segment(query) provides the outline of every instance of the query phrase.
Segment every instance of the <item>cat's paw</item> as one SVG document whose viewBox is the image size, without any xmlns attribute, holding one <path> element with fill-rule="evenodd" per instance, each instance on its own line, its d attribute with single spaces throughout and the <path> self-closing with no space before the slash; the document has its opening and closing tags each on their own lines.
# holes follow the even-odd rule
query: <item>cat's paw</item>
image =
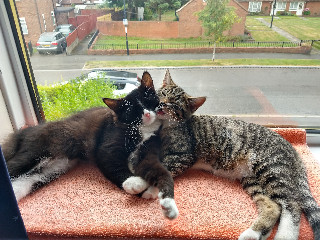
<svg viewBox="0 0 320 240">
<path fill-rule="evenodd" d="M 17 202 L 18 202 L 23 198 L 32 192 L 32 187 L 34 183 L 32 178 L 29 178 L 25 176 L 22 176 L 18 178 L 13 180 L 12 181 L 12 186 Z"/>
<path fill-rule="evenodd" d="M 171 220 L 172 220 L 178 217 L 179 212 L 175 202 L 173 198 L 163 198 L 162 200 L 162 193 L 160 192 L 159 194 L 160 204 L 162 208 L 162 210 L 165 216 Z"/>
<path fill-rule="evenodd" d="M 153 186 L 149 186 L 149 188 L 142 194 L 142 198 L 149 199 L 155 199 L 157 198 L 159 193 L 159 189 L 158 188 Z"/>
<path fill-rule="evenodd" d="M 140 177 L 134 176 L 128 178 L 123 182 L 122 186 L 125 191 L 130 194 L 138 194 L 142 192 L 148 188 L 149 186 L 149 185 L 145 180 Z"/>
<path fill-rule="evenodd" d="M 249 228 L 246 230 L 239 236 L 238 240 L 259 240 L 261 236 L 261 232 L 252 230 L 253 229 Z"/>
</svg>

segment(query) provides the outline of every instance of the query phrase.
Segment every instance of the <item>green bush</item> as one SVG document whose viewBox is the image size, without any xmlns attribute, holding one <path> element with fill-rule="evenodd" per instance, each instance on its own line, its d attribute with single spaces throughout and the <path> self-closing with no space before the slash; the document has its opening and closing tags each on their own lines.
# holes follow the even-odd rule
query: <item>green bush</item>
<svg viewBox="0 0 320 240">
<path fill-rule="evenodd" d="M 78 78 L 68 82 L 65 84 L 57 84 L 48 86 L 44 86 L 38 85 L 38 89 L 44 112 L 47 120 L 50 121 L 57 120 L 71 115 L 79 111 L 93 107 L 101 106 L 105 106 L 102 100 L 103 97 L 114 98 L 113 91 L 115 88 L 111 83 L 107 82 L 103 79 L 80 81 L 82 79 Z"/>
<path fill-rule="evenodd" d="M 305 8 L 303 11 L 303 15 L 310 15 L 310 9 L 309 8 Z"/>
<path fill-rule="evenodd" d="M 144 8 L 144 19 L 145 21 L 150 20 L 153 18 L 153 14 L 152 10 L 151 10 L 148 8 Z"/>
</svg>

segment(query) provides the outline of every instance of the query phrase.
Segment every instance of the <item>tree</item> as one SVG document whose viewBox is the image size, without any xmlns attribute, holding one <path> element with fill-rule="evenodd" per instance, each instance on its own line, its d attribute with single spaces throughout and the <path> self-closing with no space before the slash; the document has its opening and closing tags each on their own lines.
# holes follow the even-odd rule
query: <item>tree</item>
<svg viewBox="0 0 320 240">
<path fill-rule="evenodd" d="M 169 9 L 178 9 L 181 5 L 181 1 L 177 0 L 147 0 L 149 1 L 145 2 L 145 6 L 150 9 L 157 13 L 158 17 L 158 20 L 161 21 L 161 17 L 162 13 Z"/>
<path fill-rule="evenodd" d="M 222 41 L 224 37 L 223 32 L 230 29 L 234 23 L 241 19 L 236 15 L 233 6 L 228 6 L 229 0 L 207 0 L 207 5 L 202 11 L 198 12 L 198 17 L 206 31 L 205 34 L 208 36 L 212 36 L 214 41 L 214 49 L 213 56 L 212 60 L 214 61 L 215 49 L 216 42 Z"/>
</svg>

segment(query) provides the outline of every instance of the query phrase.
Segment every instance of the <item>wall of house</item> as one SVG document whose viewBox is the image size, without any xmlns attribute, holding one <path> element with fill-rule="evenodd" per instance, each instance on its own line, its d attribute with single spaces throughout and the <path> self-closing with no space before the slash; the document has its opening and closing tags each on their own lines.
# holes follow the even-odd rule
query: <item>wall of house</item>
<svg viewBox="0 0 320 240">
<path fill-rule="evenodd" d="M 25 0 L 21 1 L 15 1 L 18 12 L 20 18 L 24 17 L 25 18 L 28 30 L 28 34 L 24 34 L 25 41 L 27 42 L 31 41 L 33 45 L 35 45 L 41 33 L 45 32 L 45 31 L 49 32 L 53 31 L 54 27 L 51 15 L 51 11 L 53 11 L 53 7 L 52 0 Z M 45 14 L 43 19 L 42 14 Z"/>
<path fill-rule="evenodd" d="M 310 12 L 310 16 L 320 16 L 320 1 L 318 2 L 308 2 L 305 4 L 305 8 L 309 8 Z"/>
<path fill-rule="evenodd" d="M 179 22 L 175 21 L 176 22 L 170 22 L 144 21 L 146 22 L 140 21 L 129 21 L 128 30 L 128 36 L 142 37 L 151 38 L 175 38 L 179 37 L 178 32 L 178 28 Z M 101 34 L 108 35 L 121 36 L 125 36 L 125 28 L 122 21 L 97 21 L 97 28 Z"/>
<path fill-rule="evenodd" d="M 180 9 L 177 13 L 179 17 L 179 37 L 183 38 L 204 36 L 204 31 L 202 27 L 200 22 L 198 22 L 198 18 L 195 13 L 200 11 L 205 7 L 205 3 L 201 0 L 195 0 L 187 3 L 184 7 Z"/>
<path fill-rule="evenodd" d="M 75 16 L 75 15 L 74 11 L 69 11 L 71 12 L 64 12 L 56 13 L 56 25 L 68 24 L 68 18 L 74 18 Z"/>
<path fill-rule="evenodd" d="M 262 2 L 261 11 L 262 14 L 265 15 L 270 15 L 270 12 L 272 8 L 272 2 Z"/>
<path fill-rule="evenodd" d="M 305 2 L 304 8 L 309 8 L 310 12 L 310 15 L 308 16 L 320 16 L 320 1 L 308 1 L 310 2 Z M 272 6 L 272 1 L 264 1 L 263 0 L 260 14 L 263 15 L 269 15 L 271 14 Z M 239 4 L 244 8 L 248 10 L 249 6 L 249 2 L 240 1 Z M 296 11 L 289 11 L 290 6 L 290 2 L 287 2 L 285 11 L 294 14 L 296 14 Z M 278 11 L 278 14 L 280 14 L 280 11 Z"/>
<path fill-rule="evenodd" d="M 243 35 L 244 33 L 247 11 L 239 6 L 237 2 L 231 0 L 229 3 L 230 6 L 234 7 L 235 12 L 236 14 L 239 18 L 239 22 L 234 23 L 231 29 L 227 31 L 224 32 L 224 35 L 233 36 Z"/>
<path fill-rule="evenodd" d="M 270 16 L 270 11 L 272 7 L 271 6 L 272 2 L 263 1 L 262 4 L 261 8 L 261 12 L 259 14 L 268 16 L 269 14 Z M 248 11 L 249 11 L 249 2 L 244 2 L 243 1 L 239 2 L 239 3 L 242 7 Z"/>
</svg>

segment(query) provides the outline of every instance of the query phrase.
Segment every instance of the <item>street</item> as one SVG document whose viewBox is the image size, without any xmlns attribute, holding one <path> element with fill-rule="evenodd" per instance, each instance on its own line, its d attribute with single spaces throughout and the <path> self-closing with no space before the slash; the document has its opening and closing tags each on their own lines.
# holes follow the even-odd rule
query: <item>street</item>
<svg viewBox="0 0 320 240">
<path fill-rule="evenodd" d="M 171 75 L 174 81 L 183 88 L 192 96 L 207 96 L 207 101 L 196 113 L 203 114 L 226 115 L 232 117 L 237 117 L 242 119 L 248 121 L 271 126 L 275 125 L 312 127 L 320 125 L 320 83 L 320 68 L 316 67 L 239 67 L 235 66 L 233 67 L 209 67 L 175 68 L 170 69 Z M 72 58 L 64 56 L 66 60 L 73 60 L 66 62 L 61 60 L 54 64 L 48 65 L 48 61 L 43 61 L 31 59 L 33 66 L 35 76 L 38 84 L 49 84 L 74 78 L 89 70 L 81 70 L 86 59 L 106 60 L 110 56 L 93 56 L 77 55 Z M 153 78 L 156 89 L 160 87 L 165 72 L 165 68 L 131 68 L 126 70 L 138 73 L 140 77 L 144 70 L 148 70 Z M 39 56 L 46 60 L 54 60 L 55 56 Z M 115 57 L 128 58 L 127 56 L 113 56 Z M 176 55 L 176 58 L 181 57 L 181 55 Z M 57 58 L 63 59 L 61 55 Z"/>
</svg>

